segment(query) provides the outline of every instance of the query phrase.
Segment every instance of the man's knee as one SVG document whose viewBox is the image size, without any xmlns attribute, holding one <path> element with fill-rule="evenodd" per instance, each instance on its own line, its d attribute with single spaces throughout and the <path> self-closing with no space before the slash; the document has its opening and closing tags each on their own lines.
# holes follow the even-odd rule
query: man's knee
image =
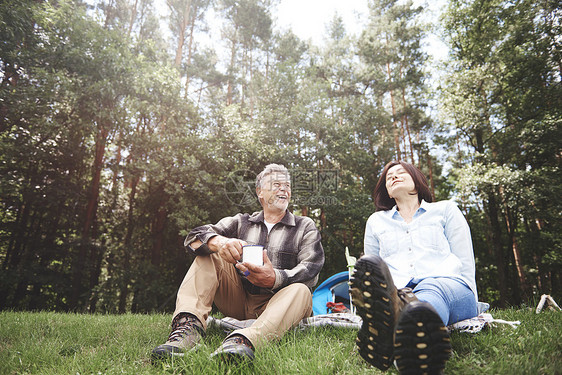
<svg viewBox="0 0 562 375">
<path fill-rule="evenodd" d="M 288 293 L 292 295 L 294 299 L 302 300 L 304 304 L 312 304 L 312 294 L 309 287 L 302 283 L 294 283 L 284 288 Z"/>
<path fill-rule="evenodd" d="M 289 285 L 285 288 L 290 288 L 296 292 L 294 293 L 301 293 L 304 295 L 312 297 L 311 296 L 312 294 L 309 287 L 302 283 L 294 283 Z"/>
<path fill-rule="evenodd" d="M 190 266 L 190 270 L 193 269 L 192 272 L 203 272 L 207 273 L 213 270 L 218 274 L 231 269 L 232 265 L 223 259 L 216 253 L 211 254 L 207 255 L 196 256 Z"/>
</svg>

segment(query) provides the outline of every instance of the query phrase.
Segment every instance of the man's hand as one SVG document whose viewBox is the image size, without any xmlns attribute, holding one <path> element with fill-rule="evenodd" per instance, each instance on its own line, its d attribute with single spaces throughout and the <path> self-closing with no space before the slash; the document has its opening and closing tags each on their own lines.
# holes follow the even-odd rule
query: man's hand
<svg viewBox="0 0 562 375">
<path fill-rule="evenodd" d="M 248 243 L 240 239 L 232 238 L 228 238 L 221 236 L 215 236 L 210 239 L 207 244 L 209 248 L 212 252 L 217 252 L 221 258 L 230 263 L 235 264 L 241 259 L 243 250 L 242 247 Z"/>
<path fill-rule="evenodd" d="M 259 287 L 267 288 L 271 288 L 274 286 L 276 277 L 272 264 L 267 255 L 267 251 L 265 249 L 263 252 L 263 266 L 260 266 L 245 262 L 236 264 L 236 268 L 243 272 L 247 279 L 253 284 Z"/>
</svg>

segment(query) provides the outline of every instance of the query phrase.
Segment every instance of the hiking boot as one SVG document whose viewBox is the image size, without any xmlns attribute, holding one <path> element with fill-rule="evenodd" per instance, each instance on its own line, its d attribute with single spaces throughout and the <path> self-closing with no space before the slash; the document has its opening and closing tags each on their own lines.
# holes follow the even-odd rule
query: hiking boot
<svg viewBox="0 0 562 375">
<path fill-rule="evenodd" d="M 152 362 L 173 357 L 182 357 L 197 345 L 205 333 L 202 325 L 198 318 L 191 314 L 185 313 L 180 313 L 173 319 L 172 326 L 172 331 L 166 343 L 154 348 L 152 352 Z"/>
<path fill-rule="evenodd" d="M 251 342 L 245 337 L 241 335 L 232 335 L 234 336 L 227 337 L 216 351 L 211 354 L 211 358 L 219 358 L 228 363 L 239 364 L 247 361 L 251 362 L 255 359 L 254 352 L 254 348 Z"/>
<path fill-rule="evenodd" d="M 451 345 L 448 331 L 438 314 L 430 304 L 425 302 L 413 302 L 405 307 L 400 316 L 395 333 L 394 353 L 396 362 L 396 366 L 401 374 L 441 374 L 451 354 Z"/>
<path fill-rule="evenodd" d="M 382 258 L 376 255 L 365 255 L 356 262 L 354 275 L 353 273 L 350 284 L 353 303 L 362 319 L 362 326 L 358 333 L 356 341 L 361 357 L 369 363 L 385 372 L 392 364 L 394 350 L 393 339 L 394 331 L 401 309 L 408 303 L 417 299 L 409 288 L 398 291 L 395 286 L 388 267 Z"/>
</svg>

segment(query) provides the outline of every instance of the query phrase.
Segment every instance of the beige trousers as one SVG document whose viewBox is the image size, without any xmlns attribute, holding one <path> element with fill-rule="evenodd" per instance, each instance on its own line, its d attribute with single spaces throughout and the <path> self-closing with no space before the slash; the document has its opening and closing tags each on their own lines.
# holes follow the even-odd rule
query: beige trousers
<svg viewBox="0 0 562 375">
<path fill-rule="evenodd" d="M 234 331 L 230 335 L 239 334 L 249 339 L 256 348 L 267 341 L 280 338 L 286 331 L 299 323 L 302 319 L 310 316 L 312 312 L 312 296 L 308 287 L 300 283 L 291 284 L 274 294 L 256 295 L 249 294 L 244 290 L 241 278 L 233 265 L 225 261 L 217 254 L 212 254 L 208 256 L 197 256 L 188 271 L 178 291 L 174 316 L 182 312 L 190 313 L 196 316 L 206 328 L 206 320 L 212 308 L 213 301 L 219 310 L 226 316 L 240 320 L 257 319 L 250 327 Z"/>
</svg>

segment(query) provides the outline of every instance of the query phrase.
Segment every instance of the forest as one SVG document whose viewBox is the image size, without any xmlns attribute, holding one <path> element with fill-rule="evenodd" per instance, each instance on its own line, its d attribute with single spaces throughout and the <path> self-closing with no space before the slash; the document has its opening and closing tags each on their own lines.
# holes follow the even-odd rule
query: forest
<svg viewBox="0 0 562 375">
<path fill-rule="evenodd" d="M 1 0 L 0 17 L 0 309 L 122 313 L 173 311 L 176 291 L 192 260 L 182 243 L 190 229 L 236 213 L 260 210 L 253 188 L 254 179 L 267 163 L 282 163 L 291 170 L 293 181 L 292 212 L 313 218 L 321 231 L 326 261 L 319 280 L 346 269 L 345 249 L 358 258 L 362 253 L 365 222 L 375 209 L 371 194 L 383 166 L 392 159 L 409 161 L 425 172 L 436 200 L 455 199 L 468 221 L 473 235 L 479 299 L 498 307 L 531 304 L 544 293 L 562 300 L 562 83 L 562 11 L 558 0 L 447 0 L 438 19 L 429 24 L 425 7 L 409 0 L 369 0 L 368 22 L 358 35 L 350 34 L 339 14 L 327 21 L 322 44 L 301 39 L 290 30 L 279 30 L 275 23 L 278 0 L 165 0 L 166 16 L 159 14 L 152 0 Z M 424 47 L 429 33 L 437 33 L 449 49 L 445 61 L 436 61 Z M 220 39 L 208 44 L 212 28 L 220 27 Z M 206 15 L 216 15 L 212 25 Z"/>
</svg>

